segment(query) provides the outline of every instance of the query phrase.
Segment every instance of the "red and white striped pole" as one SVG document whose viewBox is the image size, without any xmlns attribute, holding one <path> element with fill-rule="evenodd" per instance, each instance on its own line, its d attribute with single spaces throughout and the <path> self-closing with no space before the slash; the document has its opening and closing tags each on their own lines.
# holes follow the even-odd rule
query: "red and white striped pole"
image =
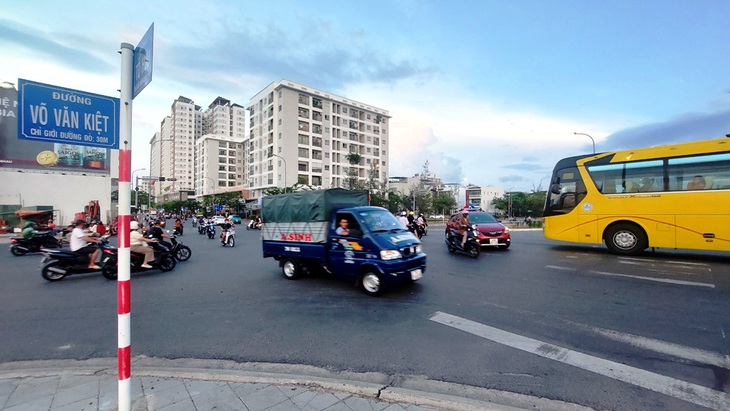
<svg viewBox="0 0 730 411">
<path fill-rule="evenodd" d="M 118 411 L 127 411 L 131 410 L 131 301 L 131 265 L 130 242 L 131 202 L 131 158 L 132 124 L 133 74 L 134 46 L 128 43 L 121 43 L 121 50 L 120 126 L 120 139 L 122 143 L 119 153 L 118 207 L 118 360 Z"/>
</svg>

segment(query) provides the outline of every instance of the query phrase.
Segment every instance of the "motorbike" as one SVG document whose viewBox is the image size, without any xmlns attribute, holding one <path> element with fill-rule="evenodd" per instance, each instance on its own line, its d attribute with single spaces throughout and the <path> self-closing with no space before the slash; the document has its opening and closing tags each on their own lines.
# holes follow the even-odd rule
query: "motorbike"
<svg viewBox="0 0 730 411">
<path fill-rule="evenodd" d="M 247 224 L 246 229 L 249 230 L 256 230 L 256 229 L 260 230 L 262 226 L 262 222 L 258 219 L 253 219 Z"/>
<path fill-rule="evenodd" d="M 207 224 L 208 223 L 202 222 L 198 224 L 198 231 L 200 235 L 206 234 Z"/>
<path fill-rule="evenodd" d="M 181 236 L 183 235 L 182 232 L 183 231 L 182 228 L 178 227 L 175 227 L 173 230 L 173 234 L 177 236 Z"/>
<path fill-rule="evenodd" d="M 10 246 L 10 252 L 16 256 L 22 256 L 29 252 L 39 252 L 46 248 L 61 248 L 63 243 L 49 233 L 39 233 L 28 239 L 21 237 L 14 237 L 10 238 L 11 245 Z"/>
<path fill-rule="evenodd" d="M 173 246 L 171 252 L 175 259 L 179 261 L 187 261 L 191 257 L 192 253 L 190 247 L 186 246 L 180 241 L 177 240 L 177 236 L 173 231 L 172 237 L 170 240 Z"/>
<path fill-rule="evenodd" d="M 426 230 L 425 225 L 426 224 L 413 221 L 415 222 L 411 225 L 414 227 L 413 233 L 420 239 L 425 235 L 426 235 Z"/>
<path fill-rule="evenodd" d="M 80 255 L 69 250 L 44 249 L 43 253 L 44 257 L 42 259 L 40 265 L 41 274 L 44 279 L 51 282 L 60 280 L 69 275 L 76 274 L 82 274 L 100 271 L 100 268 L 89 268 L 89 259 L 88 255 Z M 102 250 L 102 264 L 101 268 L 102 274 L 107 262 L 104 257 L 108 250 L 112 250 L 117 251 L 115 247 L 109 245 L 108 237 L 102 237 L 97 245 Z"/>
<path fill-rule="evenodd" d="M 166 247 L 155 242 L 149 244 L 153 249 L 155 259 L 148 264 L 153 268 L 147 268 L 141 267 L 144 261 L 144 254 L 134 252 L 130 252 L 131 272 L 141 272 L 154 269 L 158 269 L 165 272 L 173 270 L 176 265 L 176 259 L 170 250 Z M 118 275 L 118 249 L 114 247 L 109 247 L 102 250 L 103 254 L 102 260 L 103 264 L 101 270 L 103 276 L 110 280 L 116 280 Z"/>
<path fill-rule="evenodd" d="M 222 229 L 221 238 L 221 242 L 223 246 L 227 246 L 234 247 L 235 245 L 235 229 L 232 225 L 230 228 L 226 229 Z"/>
<path fill-rule="evenodd" d="M 475 225 L 472 226 L 466 227 L 467 233 L 467 239 L 462 247 L 462 236 L 458 231 L 452 230 L 447 230 L 445 239 L 448 250 L 451 254 L 457 251 L 465 253 L 474 259 L 480 255 L 481 247 L 477 239 L 477 229 Z"/>
<path fill-rule="evenodd" d="M 216 232 L 216 226 L 215 224 L 211 222 L 212 223 L 208 223 L 206 227 L 206 232 L 209 239 L 211 239 L 215 238 Z"/>
<path fill-rule="evenodd" d="M 197 219 L 192 219 L 192 227 L 195 228 L 197 227 Z"/>
</svg>

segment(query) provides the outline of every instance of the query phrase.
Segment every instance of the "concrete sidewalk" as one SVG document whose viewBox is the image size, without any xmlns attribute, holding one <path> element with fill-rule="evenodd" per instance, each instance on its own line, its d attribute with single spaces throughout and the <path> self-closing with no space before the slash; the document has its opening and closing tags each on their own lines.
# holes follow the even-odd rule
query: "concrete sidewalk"
<svg viewBox="0 0 730 411">
<path fill-rule="evenodd" d="M 172 360 L 136 357 L 132 366 L 132 410 L 253 410 L 359 411 L 492 410 L 496 411 L 541 410 L 589 410 L 576 405 L 517 394 L 441 382 L 410 376 L 389 376 L 377 373 L 332 372 L 316 367 L 279 364 L 248 363 L 214 360 Z M 31 361 L 0 364 L 0 411 L 38 410 L 68 411 L 117 409 L 117 369 L 116 358 L 80 361 L 70 360 Z"/>
</svg>

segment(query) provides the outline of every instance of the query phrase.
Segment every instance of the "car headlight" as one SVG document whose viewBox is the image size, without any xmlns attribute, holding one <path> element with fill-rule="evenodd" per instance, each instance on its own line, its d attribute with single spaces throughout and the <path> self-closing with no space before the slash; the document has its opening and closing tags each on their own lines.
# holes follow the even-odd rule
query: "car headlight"
<svg viewBox="0 0 730 411">
<path fill-rule="evenodd" d="M 504 233 L 509 233 L 510 231 L 510 229 L 509 228 L 505 226 L 504 229 Z"/>
<path fill-rule="evenodd" d="M 415 246 L 415 250 L 416 254 L 418 254 L 422 253 L 422 244 L 421 246 L 420 244 Z"/>
<path fill-rule="evenodd" d="M 402 258 L 400 251 L 396 250 L 382 250 L 381 249 L 380 254 L 382 260 L 389 260 Z"/>
</svg>

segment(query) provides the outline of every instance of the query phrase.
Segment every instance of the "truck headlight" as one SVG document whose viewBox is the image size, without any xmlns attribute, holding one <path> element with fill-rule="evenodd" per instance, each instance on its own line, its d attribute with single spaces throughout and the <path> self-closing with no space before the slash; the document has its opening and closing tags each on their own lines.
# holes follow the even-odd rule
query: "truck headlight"
<svg viewBox="0 0 730 411">
<path fill-rule="evenodd" d="M 380 254 L 382 260 L 389 260 L 402 258 L 400 251 L 396 250 L 382 250 L 381 249 Z"/>
</svg>

